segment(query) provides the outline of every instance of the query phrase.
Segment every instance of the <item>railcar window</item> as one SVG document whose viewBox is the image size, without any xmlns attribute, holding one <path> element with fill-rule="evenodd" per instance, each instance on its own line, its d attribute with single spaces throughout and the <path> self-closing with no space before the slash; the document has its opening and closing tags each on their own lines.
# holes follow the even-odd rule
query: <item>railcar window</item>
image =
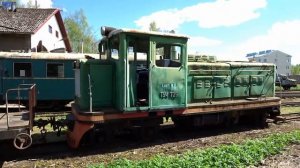
<svg viewBox="0 0 300 168">
<path fill-rule="evenodd" d="M 166 44 L 157 44 L 156 47 L 156 65 L 159 67 L 180 67 L 181 65 L 181 47 L 176 45 Z"/>
<path fill-rule="evenodd" d="M 47 77 L 54 77 L 63 78 L 64 76 L 64 64 L 60 63 L 48 63 L 47 66 Z"/>
<path fill-rule="evenodd" d="M 32 75 L 31 63 L 14 63 L 14 77 L 31 77 Z"/>
</svg>

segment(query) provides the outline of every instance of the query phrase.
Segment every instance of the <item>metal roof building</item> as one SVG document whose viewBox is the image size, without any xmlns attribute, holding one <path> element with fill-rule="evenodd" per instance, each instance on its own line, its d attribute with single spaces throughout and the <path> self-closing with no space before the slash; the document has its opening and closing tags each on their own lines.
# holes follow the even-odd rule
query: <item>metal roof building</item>
<svg viewBox="0 0 300 168">
<path fill-rule="evenodd" d="M 264 51 L 255 52 L 247 54 L 246 56 L 250 61 L 263 62 L 270 63 L 274 63 L 277 67 L 277 73 L 280 74 L 284 74 L 288 76 L 291 75 L 291 58 L 292 56 L 281 51 L 277 50 L 262 50 Z"/>
</svg>

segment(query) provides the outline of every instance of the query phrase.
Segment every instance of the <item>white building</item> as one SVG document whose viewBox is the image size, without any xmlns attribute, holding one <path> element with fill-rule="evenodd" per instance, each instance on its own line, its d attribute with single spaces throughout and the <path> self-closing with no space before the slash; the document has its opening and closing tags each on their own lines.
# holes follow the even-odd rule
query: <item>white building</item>
<svg viewBox="0 0 300 168">
<path fill-rule="evenodd" d="M 277 67 L 277 73 L 280 74 L 284 74 L 288 76 L 291 75 L 291 55 L 285 53 L 278 50 L 264 50 L 266 51 L 262 51 L 250 53 L 245 56 L 249 59 L 249 61 L 263 62 L 270 63 L 274 63 Z"/>
<path fill-rule="evenodd" d="M 8 51 L 39 52 L 71 52 L 72 50 L 59 9 L 45 9 L 27 8 L 23 8 L 5 9 L 4 7 L 0 7 L 0 51 Z"/>
</svg>

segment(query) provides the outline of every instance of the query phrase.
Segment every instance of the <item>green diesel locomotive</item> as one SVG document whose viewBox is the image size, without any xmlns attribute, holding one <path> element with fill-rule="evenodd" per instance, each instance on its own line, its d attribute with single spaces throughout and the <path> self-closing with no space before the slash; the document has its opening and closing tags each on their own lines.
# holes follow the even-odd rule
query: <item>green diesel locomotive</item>
<svg viewBox="0 0 300 168">
<path fill-rule="evenodd" d="M 84 134 L 91 131 L 96 132 L 111 133 L 120 128 L 143 127 L 145 131 L 157 128 L 163 121 L 163 117 L 170 117 L 176 126 L 216 124 L 220 123 L 231 124 L 238 123 L 242 117 L 252 118 L 254 122 L 265 125 L 267 116 L 273 117 L 280 114 L 280 98 L 275 97 L 275 65 L 264 63 L 236 62 L 219 62 L 207 57 L 187 54 L 187 45 L 188 37 L 175 34 L 123 29 L 116 29 L 108 27 L 101 27 L 101 33 L 103 37 L 99 45 L 100 59 L 82 59 L 74 62 L 75 76 L 75 102 L 72 106 L 72 113 L 74 120 L 74 124 L 70 129 L 68 135 L 68 142 L 71 147 L 77 148 Z"/>
</svg>

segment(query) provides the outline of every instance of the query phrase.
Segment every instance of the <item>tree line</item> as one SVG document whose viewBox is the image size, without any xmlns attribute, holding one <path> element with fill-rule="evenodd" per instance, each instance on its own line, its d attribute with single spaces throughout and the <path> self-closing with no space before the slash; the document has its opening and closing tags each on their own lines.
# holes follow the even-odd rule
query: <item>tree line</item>
<svg viewBox="0 0 300 168">
<path fill-rule="evenodd" d="M 95 35 L 93 32 L 92 27 L 89 26 L 87 18 L 83 10 L 81 9 L 77 11 L 64 18 L 64 22 L 66 29 L 68 33 L 69 40 L 71 41 L 71 44 L 73 52 L 96 53 L 98 52 L 98 41 L 100 40 L 96 40 Z"/>
<path fill-rule="evenodd" d="M 300 75 L 300 64 L 296 64 L 298 65 L 292 65 L 292 67 L 291 71 L 292 75 Z"/>
</svg>

